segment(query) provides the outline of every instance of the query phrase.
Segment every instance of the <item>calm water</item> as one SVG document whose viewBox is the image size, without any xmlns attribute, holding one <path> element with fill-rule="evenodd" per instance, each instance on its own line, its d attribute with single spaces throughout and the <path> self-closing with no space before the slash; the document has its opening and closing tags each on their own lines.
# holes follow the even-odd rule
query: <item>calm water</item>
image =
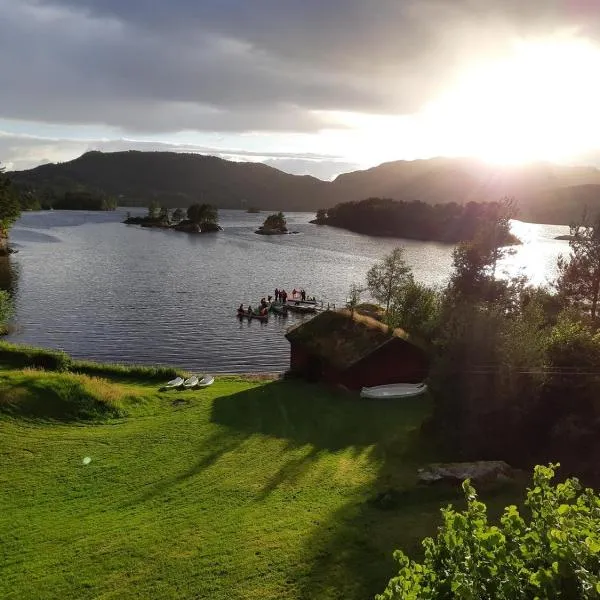
<svg viewBox="0 0 600 600">
<path fill-rule="evenodd" d="M 300 287 L 328 303 L 343 303 L 351 282 L 361 283 L 373 262 L 400 244 L 405 245 L 407 261 L 420 281 L 440 286 L 448 278 L 452 248 L 441 244 L 374 238 L 308 223 L 314 213 L 289 213 L 287 222 L 299 235 L 264 237 L 253 233 L 265 215 L 231 211 L 219 211 L 224 232 L 199 236 L 122 225 L 125 208 L 112 213 L 56 211 L 24 214 L 12 231 L 12 242 L 19 252 L 10 258 L 16 299 L 16 329 L 9 341 L 63 349 L 75 357 L 107 361 L 172 364 L 196 371 L 230 372 L 286 370 L 289 360 L 289 345 L 282 334 L 301 317 L 271 318 L 267 324 L 235 318 L 236 309 L 240 302 L 256 304 L 260 298 L 272 293 L 275 287 Z M 515 222 L 514 230 L 525 242 L 502 266 L 512 273 L 522 270 L 537 283 L 544 283 L 552 276 L 557 255 L 568 250 L 567 243 L 552 239 L 568 228 Z"/>
</svg>

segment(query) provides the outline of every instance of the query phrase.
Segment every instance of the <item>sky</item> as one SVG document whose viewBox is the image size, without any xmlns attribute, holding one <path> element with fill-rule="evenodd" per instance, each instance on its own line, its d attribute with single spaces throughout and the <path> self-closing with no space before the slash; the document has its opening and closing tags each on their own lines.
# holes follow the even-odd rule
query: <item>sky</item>
<svg viewBox="0 0 600 600">
<path fill-rule="evenodd" d="M 600 165 L 600 77 L 600 2 L 593 0 L 215 0 L 0 0 L 0 163 L 9 169 L 23 169 L 49 162 L 65 162 L 89 150 L 166 150 L 212 154 L 235 160 L 261 161 L 284 171 L 330 179 L 341 172 L 370 167 L 386 161 L 441 156 L 473 156 L 491 161 L 516 163 L 536 160 Z"/>
</svg>

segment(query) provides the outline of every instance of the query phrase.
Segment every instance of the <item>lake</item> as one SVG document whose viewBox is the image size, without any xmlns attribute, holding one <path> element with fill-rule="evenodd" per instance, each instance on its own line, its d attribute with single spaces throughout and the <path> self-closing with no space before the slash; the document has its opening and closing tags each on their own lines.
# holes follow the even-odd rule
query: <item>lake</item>
<svg viewBox="0 0 600 600">
<path fill-rule="evenodd" d="M 372 237 L 308 223 L 315 213 L 287 213 L 288 225 L 297 235 L 262 237 L 253 233 L 266 215 L 224 210 L 219 212 L 223 233 L 195 235 L 122 224 L 127 208 L 113 212 L 57 211 L 24 213 L 11 232 L 12 245 L 19 251 L 10 259 L 16 307 L 15 328 L 8 341 L 62 349 L 77 358 L 128 363 L 155 363 L 176 365 L 189 370 L 218 372 L 283 371 L 289 366 L 289 344 L 284 337 L 285 329 L 302 319 L 296 316 L 270 318 L 268 323 L 236 319 L 236 310 L 240 303 L 256 305 L 261 297 L 272 294 L 276 286 L 290 291 L 299 286 L 326 303 L 343 304 L 351 283 L 363 283 L 368 267 L 399 244 L 406 248 L 406 259 L 418 280 L 434 285 L 443 285 L 447 280 L 451 264 L 452 247 L 442 244 Z M 557 235 L 569 232 L 567 227 L 529 224 L 515 221 L 512 229 L 524 242 L 500 267 L 508 273 L 524 272 L 537 284 L 545 284 L 553 277 L 557 255 L 568 252 L 568 243 L 552 239 Z M 131 209 L 132 214 L 144 214 L 144 209 Z"/>
</svg>

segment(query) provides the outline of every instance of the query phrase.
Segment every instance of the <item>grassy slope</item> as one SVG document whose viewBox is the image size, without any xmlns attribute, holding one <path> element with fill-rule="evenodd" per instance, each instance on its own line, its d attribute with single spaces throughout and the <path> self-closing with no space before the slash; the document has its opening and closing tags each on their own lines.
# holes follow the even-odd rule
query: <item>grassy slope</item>
<svg viewBox="0 0 600 600">
<path fill-rule="evenodd" d="M 219 378 L 212 387 L 201 391 L 158 393 L 156 386 L 122 381 L 98 384 L 101 401 L 128 414 L 124 418 L 101 412 L 94 422 L 44 420 L 45 385 L 59 390 L 72 375 L 3 371 L 0 378 L 0 452 L 0 595 L 4 600 L 22 598 L 214 598 L 320 598 L 362 599 L 382 590 L 395 569 L 390 553 L 398 546 L 414 552 L 421 536 L 432 533 L 439 521 L 438 508 L 457 496 L 452 492 L 414 489 L 416 467 L 433 457 L 417 444 L 415 432 L 429 409 L 427 403 L 417 399 L 396 403 L 367 402 L 294 382 L 254 382 L 236 378 Z M 400 507 L 383 511 L 368 501 L 377 491 L 391 487 L 402 490 Z M 14 407 L 23 401 L 38 407 L 32 419 Z M 84 456 L 92 457 L 89 466 L 81 464 Z M 99 382 L 86 378 L 83 387 Z"/>
</svg>

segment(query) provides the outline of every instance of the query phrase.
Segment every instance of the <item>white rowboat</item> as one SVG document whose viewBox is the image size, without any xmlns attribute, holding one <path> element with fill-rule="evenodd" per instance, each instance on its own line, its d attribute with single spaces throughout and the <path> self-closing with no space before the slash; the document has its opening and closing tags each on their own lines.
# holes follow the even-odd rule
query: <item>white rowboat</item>
<svg viewBox="0 0 600 600">
<path fill-rule="evenodd" d="M 183 385 L 184 381 L 183 377 L 178 377 L 168 382 L 165 386 L 167 388 L 177 388 Z"/>
<path fill-rule="evenodd" d="M 210 375 L 206 375 L 202 376 L 198 383 L 198 387 L 200 388 L 207 387 L 213 383 L 214 381 L 214 377 Z"/>
<path fill-rule="evenodd" d="M 183 386 L 184 388 L 188 388 L 189 389 L 197 386 L 199 381 L 197 376 L 192 376 L 184 381 Z"/>
<path fill-rule="evenodd" d="M 371 387 L 363 387 L 361 391 L 360 396 L 364 398 L 373 398 L 390 399 L 411 397 L 421 395 L 427 391 L 427 387 L 425 383 L 414 384 L 404 383 L 397 384 L 393 384 Z"/>
</svg>

